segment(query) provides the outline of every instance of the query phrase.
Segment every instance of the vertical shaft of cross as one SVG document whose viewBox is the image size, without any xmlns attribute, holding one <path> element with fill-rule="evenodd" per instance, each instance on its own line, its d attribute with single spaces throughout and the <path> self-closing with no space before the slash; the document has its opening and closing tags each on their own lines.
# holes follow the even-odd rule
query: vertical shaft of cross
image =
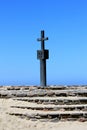
<svg viewBox="0 0 87 130">
<path fill-rule="evenodd" d="M 46 86 L 46 58 L 47 60 L 49 56 L 48 55 L 49 51 L 47 50 L 45 50 L 45 48 L 44 41 L 49 39 L 48 38 L 47 36 L 45 39 L 44 35 L 44 31 L 41 31 L 41 38 L 36 39 L 39 41 L 41 41 L 41 50 L 37 50 L 37 59 L 41 60 L 40 61 L 40 85 L 42 86 Z"/>
<path fill-rule="evenodd" d="M 41 50 L 44 50 L 45 49 L 44 40 L 44 31 L 41 31 Z"/>
<path fill-rule="evenodd" d="M 45 59 L 41 59 L 40 62 L 40 85 L 42 86 L 46 86 L 46 59 L 44 58 Z M 41 40 L 42 38 L 41 43 L 41 49 L 43 52 L 45 48 L 44 41 L 44 31 L 41 31 Z"/>
</svg>

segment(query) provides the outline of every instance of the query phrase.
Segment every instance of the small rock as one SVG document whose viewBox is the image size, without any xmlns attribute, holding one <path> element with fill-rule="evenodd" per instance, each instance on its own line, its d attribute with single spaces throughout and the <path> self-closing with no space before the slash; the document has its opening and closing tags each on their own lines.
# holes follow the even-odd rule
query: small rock
<svg viewBox="0 0 87 130">
<path fill-rule="evenodd" d="M 83 122 L 87 121 L 87 119 L 85 118 L 79 118 L 78 121 Z"/>
</svg>

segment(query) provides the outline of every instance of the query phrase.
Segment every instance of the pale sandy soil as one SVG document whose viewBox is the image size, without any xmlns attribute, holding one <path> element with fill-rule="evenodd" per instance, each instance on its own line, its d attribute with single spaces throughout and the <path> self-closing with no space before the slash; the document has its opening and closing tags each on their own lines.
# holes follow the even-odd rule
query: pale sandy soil
<svg viewBox="0 0 87 130">
<path fill-rule="evenodd" d="M 28 112 L 32 113 L 32 110 L 20 109 L 20 110 L 17 108 L 13 108 L 15 109 L 10 108 L 10 106 L 15 106 L 19 105 L 23 106 L 27 106 L 30 104 L 26 102 L 16 101 L 11 100 L 13 99 L 0 99 L 0 130 L 87 130 L 87 122 L 80 122 L 76 121 L 70 122 L 72 121 L 68 122 L 69 121 L 63 122 L 42 122 L 38 120 L 39 121 L 33 121 L 26 119 L 27 118 L 22 119 L 18 117 L 9 115 L 10 114 L 6 114 L 9 112 L 13 112 L 26 113 L 30 113 Z"/>
</svg>

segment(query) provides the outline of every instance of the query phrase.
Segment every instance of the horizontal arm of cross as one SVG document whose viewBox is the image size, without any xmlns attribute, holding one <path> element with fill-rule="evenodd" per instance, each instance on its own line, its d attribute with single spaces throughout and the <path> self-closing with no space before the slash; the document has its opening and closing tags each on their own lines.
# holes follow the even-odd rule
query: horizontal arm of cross
<svg viewBox="0 0 87 130">
<path fill-rule="evenodd" d="M 37 41 L 43 41 L 48 40 L 48 37 L 44 38 L 38 38 Z"/>
</svg>

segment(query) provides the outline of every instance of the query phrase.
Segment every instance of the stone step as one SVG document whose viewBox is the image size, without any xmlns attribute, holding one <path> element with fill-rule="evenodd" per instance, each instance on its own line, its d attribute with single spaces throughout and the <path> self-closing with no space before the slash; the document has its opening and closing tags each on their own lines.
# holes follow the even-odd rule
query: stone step
<svg viewBox="0 0 87 130">
<path fill-rule="evenodd" d="M 45 104 L 49 104 L 62 105 L 67 104 L 67 105 L 71 104 L 69 105 L 74 104 L 87 104 L 87 97 L 34 97 L 30 98 L 15 98 L 12 100 L 16 100 L 23 101 L 32 102 L 40 104 L 44 103 Z"/>
<path fill-rule="evenodd" d="M 32 86 L 33 87 L 29 86 L 9 86 L 5 87 L 0 87 L 0 98 L 5 98 L 20 97 L 42 97 L 46 96 L 50 97 L 54 96 L 52 97 L 60 97 L 65 96 L 63 97 L 72 96 L 80 96 L 87 97 L 87 86 L 81 87 L 77 86 L 79 87 L 72 87 L 74 86 L 69 87 L 61 86 L 56 86 L 44 87 L 40 87 L 36 86 L 38 87 Z"/>
<path fill-rule="evenodd" d="M 63 90 L 74 89 L 72 90 L 76 89 L 74 90 L 79 89 L 87 89 L 87 85 L 62 85 L 64 86 L 60 85 L 56 86 L 58 85 L 53 86 L 55 85 L 51 86 L 53 85 L 49 86 L 41 87 L 43 86 L 37 86 L 38 89 L 42 89 L 55 90 Z"/>
<path fill-rule="evenodd" d="M 34 103 L 34 105 L 30 104 L 32 105 L 28 104 L 31 106 L 17 106 L 19 105 L 15 106 L 11 106 L 11 108 L 16 108 L 27 109 L 36 110 L 40 110 L 45 111 L 43 110 L 47 111 L 45 110 L 50 111 L 59 111 L 57 110 L 64 111 L 74 111 L 78 110 L 87 111 L 87 104 L 83 105 L 56 105 L 54 106 L 50 105 L 52 106 L 46 105 L 41 105 L 43 106 L 39 105 L 35 105 Z"/>
<path fill-rule="evenodd" d="M 55 118 L 53 119 L 57 118 L 58 120 L 58 121 L 62 119 L 66 119 L 67 120 L 71 119 L 72 120 L 76 120 L 82 118 L 86 119 L 87 121 L 87 112 L 78 111 L 70 112 L 72 111 L 65 112 L 67 111 L 63 112 L 59 112 L 61 111 L 57 112 L 59 111 L 55 112 L 42 112 L 44 113 L 40 112 L 31 114 L 29 113 L 20 113 L 22 112 L 18 113 L 13 113 L 15 112 L 11 113 L 8 113 L 6 114 L 18 116 L 22 118 L 24 118 L 24 117 L 28 119 L 33 119 L 31 118 L 40 119 L 52 119 Z"/>
<path fill-rule="evenodd" d="M 39 89 L 34 89 L 36 88 L 25 90 L 21 89 L 21 91 L 19 88 L 13 89 L 12 87 L 12 90 L 2 89 L 0 89 L 0 98 L 5 98 L 20 97 L 39 97 L 37 96 L 41 97 L 48 96 L 49 97 L 53 97 L 51 96 L 56 97 L 60 97 L 65 96 L 63 97 L 72 96 L 80 96 L 87 97 L 87 89 L 82 89 L 82 87 L 79 91 L 79 89 L 74 90 L 70 89 L 64 90 L 53 90 Z"/>
<path fill-rule="evenodd" d="M 87 86 L 75 86 L 77 87 L 73 86 L 47 86 L 43 87 L 39 86 L 0 86 L 0 90 L 32 90 L 39 89 L 52 90 L 70 90 L 68 89 L 77 90 L 78 89 L 79 90 L 83 89 L 87 89 Z"/>
<path fill-rule="evenodd" d="M 73 89 L 71 90 L 82 89 L 87 89 L 87 85 L 74 85 L 68 86 L 70 85 L 61 86 L 63 85 L 59 86 L 53 86 L 55 85 L 51 86 L 43 86 L 45 87 L 39 86 L 0 86 L 0 90 L 3 90 L 1 89 L 6 90 L 28 90 L 39 89 L 52 90 L 66 90 Z"/>
</svg>

